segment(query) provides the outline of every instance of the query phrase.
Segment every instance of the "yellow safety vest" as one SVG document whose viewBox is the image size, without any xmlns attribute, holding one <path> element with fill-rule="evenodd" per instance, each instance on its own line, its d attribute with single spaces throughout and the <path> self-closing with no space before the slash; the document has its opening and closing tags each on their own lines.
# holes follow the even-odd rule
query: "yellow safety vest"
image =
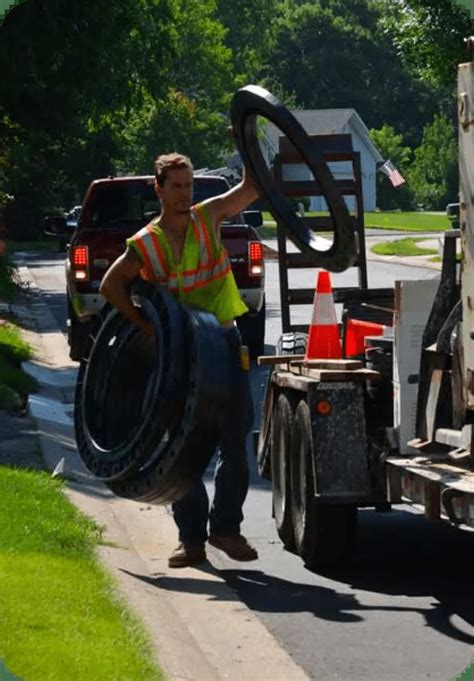
<svg viewBox="0 0 474 681">
<path fill-rule="evenodd" d="M 213 313 L 220 323 L 228 322 L 249 311 L 241 298 L 230 265 L 228 254 L 225 248 L 217 243 L 206 207 L 202 204 L 197 204 L 191 208 L 191 218 L 187 228 L 181 261 L 175 264 L 169 243 L 164 232 L 159 225 L 157 218 L 126 241 L 128 247 L 132 248 L 142 262 L 141 277 L 147 280 L 165 287 L 184 304 Z"/>
</svg>

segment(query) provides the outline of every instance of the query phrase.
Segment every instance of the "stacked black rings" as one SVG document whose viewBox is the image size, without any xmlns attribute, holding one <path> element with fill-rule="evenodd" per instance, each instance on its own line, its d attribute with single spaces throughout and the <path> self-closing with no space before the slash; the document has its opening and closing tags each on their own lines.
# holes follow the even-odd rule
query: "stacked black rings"
<svg viewBox="0 0 474 681">
<path fill-rule="evenodd" d="M 217 425 L 230 397 L 230 351 L 222 329 L 213 315 L 184 308 L 172 296 L 145 282 L 135 282 L 132 291 L 134 303 L 151 324 L 155 333 L 154 338 L 146 336 L 114 310 L 107 310 L 96 334 L 91 336 L 78 375 L 75 403 L 75 428 L 78 451 L 87 468 L 117 495 L 154 504 L 164 504 L 180 499 L 203 474 L 217 446 Z"/>
</svg>

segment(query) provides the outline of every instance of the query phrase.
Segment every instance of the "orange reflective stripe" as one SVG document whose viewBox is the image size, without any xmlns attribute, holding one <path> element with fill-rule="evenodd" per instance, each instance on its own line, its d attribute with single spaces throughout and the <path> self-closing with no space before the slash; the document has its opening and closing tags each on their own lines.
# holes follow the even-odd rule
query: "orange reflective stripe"
<svg viewBox="0 0 474 681">
<path fill-rule="evenodd" d="M 164 275 L 167 276 L 169 275 L 169 267 L 167 262 L 162 248 L 158 238 L 152 227 L 147 229 L 152 239 L 156 254 L 158 258 Z"/>
<path fill-rule="evenodd" d="M 154 276 L 154 269 L 150 258 L 147 250 L 141 239 L 137 238 L 134 242 L 137 246 L 140 252 L 144 266 L 144 270 L 146 274 L 147 279 Z"/>
<path fill-rule="evenodd" d="M 223 262 L 228 256 L 227 251 L 223 248 L 221 254 L 217 260 L 213 260 L 206 265 L 202 265 L 194 269 L 190 270 L 183 271 L 183 276 L 190 276 L 205 271 L 211 270 L 219 264 Z"/>
<path fill-rule="evenodd" d="M 183 289 L 187 292 L 191 291 L 194 288 L 201 288 L 206 284 L 226 274 L 230 271 L 230 264 L 227 253 L 224 248 L 219 259 L 219 260 L 213 262 L 210 267 L 201 269 L 195 273 L 188 274 L 182 278 Z"/>
<path fill-rule="evenodd" d="M 224 277 L 231 271 L 230 262 L 223 270 L 217 273 L 213 276 L 204 280 L 196 282 L 191 286 L 185 287 L 183 285 L 183 290 L 186 294 L 193 290 L 200 289 L 212 282 L 219 279 Z"/>
<path fill-rule="evenodd" d="M 192 224 L 195 236 L 196 239 L 199 244 L 201 240 L 200 235 L 200 230 L 199 225 L 196 219 L 197 212 L 196 211 L 192 211 Z"/>
<path fill-rule="evenodd" d="M 204 242 L 207 254 L 207 259 L 209 262 L 212 258 L 212 253 L 210 241 L 208 231 L 207 225 L 201 212 L 196 210 L 195 213 L 198 217 L 199 222 L 201 229 L 202 235 L 204 238 Z"/>
</svg>

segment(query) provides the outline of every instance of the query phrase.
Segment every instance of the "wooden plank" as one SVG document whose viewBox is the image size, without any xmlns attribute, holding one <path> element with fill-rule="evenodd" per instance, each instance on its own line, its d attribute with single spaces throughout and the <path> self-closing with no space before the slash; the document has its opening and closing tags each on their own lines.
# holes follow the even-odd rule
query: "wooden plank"
<svg viewBox="0 0 474 681">
<path fill-rule="evenodd" d="M 306 181 L 298 180 L 283 180 L 277 183 L 280 190 L 286 196 L 294 196 L 298 197 L 303 196 L 315 196 L 324 195 L 318 180 L 310 180 Z M 334 183 L 343 195 L 355 195 L 356 193 L 357 186 L 355 181 L 350 179 L 339 179 L 334 181 Z"/>
<path fill-rule="evenodd" d="M 272 382 L 280 387 L 293 389 L 301 391 L 306 392 L 308 391 L 308 387 L 313 381 L 308 378 L 300 376 L 296 376 L 289 372 L 281 371 L 272 374 Z"/>
<path fill-rule="evenodd" d="M 441 519 L 441 509 L 440 486 L 436 482 L 430 481 L 425 481 L 425 489 L 424 512 L 425 516 L 428 520 L 437 521 Z"/>
<path fill-rule="evenodd" d="M 345 133 L 339 133 L 337 134 L 315 134 L 309 135 L 311 142 L 323 156 L 326 162 L 335 161 L 342 161 L 352 160 L 355 154 L 353 147 L 351 134 Z M 299 153 L 287 137 L 283 135 L 279 137 L 279 154 L 281 162 L 286 164 L 291 163 L 296 163 L 300 164 L 305 162 Z"/>
<path fill-rule="evenodd" d="M 470 495 L 474 495 L 474 471 L 447 464 L 430 463 L 428 459 L 419 457 L 407 458 L 399 459 L 394 457 L 387 460 L 387 465 L 398 467 L 426 481 L 436 482 L 446 487 L 452 488 Z"/>
<path fill-rule="evenodd" d="M 329 381 L 338 381 L 351 382 L 371 380 L 377 380 L 381 377 L 380 372 L 364 369 L 354 370 L 354 371 L 315 369 L 299 365 L 294 366 L 290 364 L 290 372 L 299 375 L 308 377 L 320 382 Z"/>
<path fill-rule="evenodd" d="M 357 370 L 363 368 L 363 364 L 360 360 L 342 359 L 303 359 L 294 357 L 290 363 L 293 366 L 305 366 L 309 368 L 340 370 Z"/>
<path fill-rule="evenodd" d="M 387 492 L 387 500 L 391 503 L 400 503 L 402 500 L 402 493 L 401 472 L 398 468 L 392 467 L 388 467 L 386 470 Z"/>
<path fill-rule="evenodd" d="M 259 356 L 257 360 L 257 365 L 260 366 L 279 364 L 287 364 L 291 361 L 298 360 L 304 360 L 305 355 L 290 355 L 286 354 L 288 355 Z"/>
</svg>

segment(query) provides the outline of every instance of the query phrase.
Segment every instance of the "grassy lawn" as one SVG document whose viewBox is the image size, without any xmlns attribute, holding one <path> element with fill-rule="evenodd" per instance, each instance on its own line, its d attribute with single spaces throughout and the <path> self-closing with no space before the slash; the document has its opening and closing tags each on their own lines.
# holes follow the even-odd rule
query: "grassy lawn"
<svg viewBox="0 0 474 681">
<path fill-rule="evenodd" d="M 24 681 L 157 681 L 166 677 L 153 663 L 149 643 L 140 623 L 130 613 L 118 597 L 111 579 L 95 559 L 95 549 L 100 541 L 100 528 L 71 505 L 61 490 L 61 484 L 46 474 L 0 466 L 0 571 L 1 585 L 0 640 L 0 658 L 9 671 Z"/>
<path fill-rule="evenodd" d="M 377 244 L 371 248 L 372 252 L 380 255 L 395 256 L 433 255 L 438 253 L 438 249 L 425 248 L 418 246 L 418 242 L 425 239 L 417 239 L 408 237 L 403 239 Z"/>
<path fill-rule="evenodd" d="M 29 345 L 23 340 L 17 327 L 10 323 L 0 323 L 0 409 L 12 409 L 19 408 L 25 400 L 28 394 L 37 390 L 37 382 L 22 370 L 20 363 L 32 358 L 32 351 Z"/>
<path fill-rule="evenodd" d="M 390 230 L 404 230 L 409 232 L 430 231 L 444 231 L 451 228 L 451 223 L 445 215 L 436 215 L 420 212 L 373 212 L 371 213 L 365 213 L 364 219 L 366 228 L 378 228 Z M 269 212 L 263 212 L 263 218 L 264 222 L 263 227 L 258 230 L 262 237 L 271 237 L 276 236 L 276 226 L 274 220 Z M 324 213 L 308 212 L 306 216 L 313 216 L 322 215 Z"/>
</svg>

